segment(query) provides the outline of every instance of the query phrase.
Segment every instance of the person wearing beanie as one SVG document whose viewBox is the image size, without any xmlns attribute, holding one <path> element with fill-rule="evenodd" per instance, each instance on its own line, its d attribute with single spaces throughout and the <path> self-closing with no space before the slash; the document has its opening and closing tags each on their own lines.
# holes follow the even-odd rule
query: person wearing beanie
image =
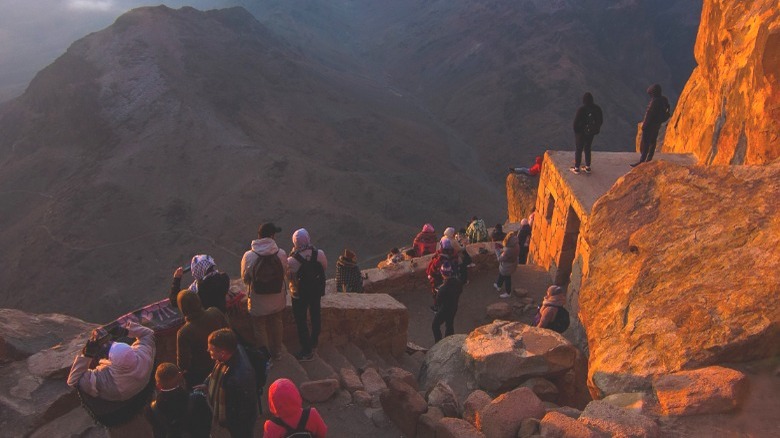
<svg viewBox="0 0 780 438">
<path fill-rule="evenodd" d="M 283 438 L 291 435 L 296 432 L 307 433 L 316 438 L 322 438 L 326 437 L 328 429 L 316 408 L 312 407 L 304 409 L 302 405 L 302 398 L 296 386 L 290 379 L 281 378 L 274 381 L 270 386 L 268 392 L 268 401 L 271 417 L 264 423 L 263 438 Z"/>
<path fill-rule="evenodd" d="M 413 244 L 416 254 L 419 257 L 429 254 L 433 254 L 436 250 L 436 245 L 438 240 L 435 234 L 435 230 L 431 224 L 426 223 L 423 227 L 420 233 L 418 233 L 414 239 Z"/>
<path fill-rule="evenodd" d="M 209 334 L 219 329 L 229 327 L 226 318 L 219 309 L 212 307 L 204 310 L 198 295 L 185 288 L 178 294 L 178 305 L 181 310 L 186 322 L 177 332 L 177 339 L 176 362 L 183 374 L 188 386 L 192 387 L 203 382 L 214 366 L 214 362 L 210 357 L 206 347 Z"/>
<path fill-rule="evenodd" d="M 458 308 L 458 301 L 463 289 L 463 284 L 455 277 L 453 269 L 449 262 L 444 262 L 440 268 L 440 273 L 443 279 L 443 283 L 439 287 L 435 296 L 435 302 L 436 312 L 432 324 L 432 329 L 435 342 L 442 340 L 441 325 L 445 324 L 445 337 L 454 334 L 454 321 Z"/>
<path fill-rule="evenodd" d="M 671 109 L 668 99 L 662 95 L 662 90 L 660 84 L 653 84 L 646 90 L 651 99 L 646 110 L 641 129 L 640 152 L 640 157 L 639 161 L 630 165 L 632 168 L 644 162 L 652 160 L 656 147 L 657 140 L 662 124 L 668 120 L 671 115 Z"/>
<path fill-rule="evenodd" d="M 247 306 L 252 321 L 252 325 L 255 342 L 254 347 L 259 349 L 265 347 L 270 352 L 272 360 L 280 360 L 283 346 L 283 312 L 286 306 L 286 280 L 288 273 L 288 260 L 287 253 L 276 244 L 275 237 L 282 229 L 273 223 L 262 223 L 258 229 L 258 238 L 252 241 L 249 250 L 245 252 L 242 258 L 240 270 L 243 282 L 247 291 Z"/>
<path fill-rule="evenodd" d="M 363 279 L 360 268 L 357 264 L 357 255 L 349 249 L 345 249 L 343 253 L 338 259 L 336 267 L 336 291 L 341 292 L 363 293 Z"/>
<path fill-rule="evenodd" d="M 535 325 L 541 328 L 546 328 L 562 334 L 568 328 L 569 322 L 569 316 L 568 312 L 565 308 L 566 300 L 565 290 L 558 286 L 553 285 L 548 288 L 539 311 L 538 321 Z"/>
<path fill-rule="evenodd" d="M 91 396 L 109 401 L 126 401 L 139 394 L 148 385 L 153 367 L 155 355 L 155 344 L 154 331 L 133 322 L 128 322 L 123 335 L 136 339 L 132 346 L 119 341 L 113 342 L 109 348 L 107 358 L 101 358 L 95 369 L 88 369 L 97 354 L 95 340 L 90 340 L 85 348 L 75 359 L 66 383 L 73 388 L 77 388 Z"/>
<path fill-rule="evenodd" d="M 210 255 L 204 254 L 194 255 L 191 261 L 190 268 L 194 280 L 189 287 L 190 290 L 198 294 L 204 308 L 215 307 L 225 314 L 226 311 L 226 298 L 230 285 L 230 279 L 228 275 L 219 271 L 216 266 L 214 259 Z M 184 271 L 184 267 L 180 267 L 175 270 L 169 296 L 170 301 L 172 306 L 176 306 L 178 294 L 181 290 L 181 281 Z"/>
<path fill-rule="evenodd" d="M 325 272 L 327 268 L 327 259 L 325 253 L 312 245 L 309 233 L 306 229 L 302 228 L 295 231 L 292 238 L 294 247 L 288 259 L 289 287 L 292 300 L 292 308 L 301 349 L 295 356 L 300 361 L 311 361 L 314 357 L 313 351 L 317 348 L 319 335 L 321 328 L 321 298 L 325 292 Z M 311 331 L 308 325 L 307 314 L 311 321 Z"/>
</svg>

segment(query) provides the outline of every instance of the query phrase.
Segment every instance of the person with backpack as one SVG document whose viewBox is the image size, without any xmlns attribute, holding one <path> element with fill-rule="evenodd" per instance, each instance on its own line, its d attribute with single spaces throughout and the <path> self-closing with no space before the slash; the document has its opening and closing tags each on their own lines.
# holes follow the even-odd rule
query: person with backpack
<svg viewBox="0 0 780 438">
<path fill-rule="evenodd" d="M 507 234 L 503 242 L 503 248 L 498 256 L 499 268 L 499 274 L 497 280 L 493 285 L 497 292 L 501 292 L 502 284 L 505 288 L 505 292 L 500 294 L 500 298 L 509 298 L 512 292 L 512 285 L 511 278 L 518 266 L 519 254 L 519 245 L 517 235 L 513 232 Z"/>
<path fill-rule="evenodd" d="M 429 254 L 433 254 L 436 250 L 438 239 L 435 234 L 434 227 L 430 224 L 426 223 L 414 239 L 413 244 L 416 254 L 419 257 Z"/>
<path fill-rule="evenodd" d="M 594 98 L 590 92 L 586 92 L 582 97 L 583 104 L 577 111 L 574 118 L 573 127 L 575 135 L 575 165 L 569 169 L 575 174 L 579 174 L 581 170 L 587 173 L 591 173 L 591 148 L 594 137 L 598 134 L 603 123 L 603 114 L 601 108 L 594 103 Z M 581 167 L 583 151 L 585 156 L 585 166 Z"/>
<path fill-rule="evenodd" d="M 562 334 L 569 326 L 569 314 L 565 307 L 566 301 L 565 291 L 560 286 L 552 285 L 548 289 L 541 305 L 534 325 L 541 328 L 545 328 Z"/>
<path fill-rule="evenodd" d="M 184 377 L 177 365 L 168 362 L 159 364 L 155 373 L 156 394 L 154 399 L 147 408 L 145 414 L 147 419 L 152 426 L 154 438 L 209 438 L 211 430 L 211 421 L 212 413 L 205 395 L 199 391 L 190 392 L 185 388 Z"/>
<path fill-rule="evenodd" d="M 303 409 L 302 404 L 302 398 L 296 386 L 290 379 L 281 378 L 274 381 L 269 388 L 268 399 L 271 416 L 264 424 L 263 438 L 278 438 L 303 437 L 326 438 L 328 428 L 316 408 L 312 407 Z"/>
<path fill-rule="evenodd" d="M 295 231 L 292 238 L 294 247 L 288 259 L 289 282 L 293 314 L 295 320 L 301 349 L 295 356 L 299 361 L 309 361 L 314 359 L 313 351 L 317 348 L 321 325 L 321 306 L 320 301 L 325 292 L 325 272 L 327 268 L 327 259 L 325 253 L 312 245 L 308 231 L 302 228 Z M 311 332 L 309 329 L 307 319 L 307 313 L 311 320 Z"/>
<path fill-rule="evenodd" d="M 450 240 L 443 240 L 441 247 L 430 261 L 426 269 L 426 273 L 429 281 L 432 296 L 434 297 L 434 303 L 431 308 L 434 312 L 437 311 L 436 302 L 435 298 L 438 287 L 443 283 L 444 279 L 439 271 L 445 263 L 454 268 L 456 270 L 458 254 L 454 252 L 454 249 Z"/>
<path fill-rule="evenodd" d="M 466 232 L 470 244 L 487 241 L 488 237 L 488 233 L 484 221 L 476 216 L 473 216 L 469 225 Z"/>
<path fill-rule="evenodd" d="M 454 334 L 454 321 L 458 308 L 458 304 L 459 298 L 463 290 L 463 283 L 454 276 L 455 272 L 452 267 L 447 261 L 441 265 L 440 274 L 443 280 L 435 295 L 435 306 L 437 310 L 432 323 L 432 327 L 435 343 L 442 340 L 441 325 L 445 323 L 445 337 Z"/>
<path fill-rule="evenodd" d="M 204 310 L 197 294 L 185 289 L 180 292 L 178 298 L 178 304 L 185 318 L 185 324 L 178 330 L 176 340 L 176 359 L 178 367 L 182 372 L 187 383 L 190 387 L 203 382 L 213 368 L 214 362 L 210 357 L 207 350 L 207 343 L 208 337 L 213 331 L 228 327 L 226 317 L 215 306 Z"/>
<path fill-rule="evenodd" d="M 630 165 L 632 168 L 644 162 L 652 160 L 656 147 L 657 140 L 661 126 L 671 117 L 671 109 L 668 99 L 662 95 L 662 90 L 660 84 L 654 84 L 647 89 L 647 93 L 651 98 L 646 111 L 642 124 L 642 131 L 640 143 L 640 151 L 641 155 L 639 161 Z"/>
<path fill-rule="evenodd" d="M 349 249 L 345 249 L 343 253 L 337 261 L 336 274 L 336 289 L 338 292 L 363 293 L 363 279 L 361 271 L 357 263 L 357 257 L 355 253 Z"/>
<path fill-rule="evenodd" d="M 282 350 L 283 326 L 282 314 L 286 306 L 285 286 L 288 267 L 288 258 L 286 252 L 279 248 L 275 240 L 275 235 L 282 230 L 273 223 L 262 223 L 258 229 L 258 239 L 251 241 L 251 249 L 244 254 L 241 263 L 241 274 L 243 283 L 247 287 L 248 309 L 251 317 L 255 343 L 255 348 L 267 348 L 271 356 L 271 360 L 280 360 Z"/>
<path fill-rule="evenodd" d="M 228 274 L 219 271 L 216 266 L 214 259 L 209 255 L 205 254 L 201 254 L 193 256 L 189 268 L 195 281 L 187 288 L 198 294 L 204 308 L 215 307 L 226 314 L 226 298 L 230 285 L 230 279 Z M 180 267 L 175 270 L 169 296 L 170 301 L 172 306 L 176 306 L 178 295 L 182 288 L 181 281 L 184 271 L 184 267 Z"/>
</svg>

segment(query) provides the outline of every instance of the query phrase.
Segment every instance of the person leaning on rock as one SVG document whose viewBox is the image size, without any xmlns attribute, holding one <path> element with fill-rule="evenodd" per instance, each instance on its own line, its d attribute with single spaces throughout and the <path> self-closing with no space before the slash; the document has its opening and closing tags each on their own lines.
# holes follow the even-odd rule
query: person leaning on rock
<svg viewBox="0 0 780 438">
<path fill-rule="evenodd" d="M 130 399 L 141 392 L 149 383 L 155 356 L 155 346 L 154 331 L 133 322 L 128 322 L 126 328 L 119 328 L 112 331 L 114 339 L 128 336 L 136 339 L 132 346 L 125 343 L 116 341 L 111 344 L 106 358 L 100 360 L 95 369 L 88 369 L 91 363 L 100 353 L 101 344 L 94 340 L 90 340 L 85 347 L 81 354 L 76 356 L 67 380 L 67 385 L 79 389 L 90 396 L 110 401 L 125 401 Z"/>
<path fill-rule="evenodd" d="M 214 366 L 214 361 L 210 358 L 207 348 L 207 341 L 210 334 L 219 329 L 229 327 L 226 318 L 218 308 L 212 307 L 204 310 L 198 295 L 190 290 L 186 289 L 180 292 L 178 296 L 178 305 L 184 315 L 186 323 L 177 331 L 177 345 L 176 358 L 178 367 L 182 371 L 187 383 L 190 387 L 202 383 Z"/>
<path fill-rule="evenodd" d="M 652 160 L 656 147 L 657 140 L 662 124 L 668 120 L 670 116 L 670 107 L 668 99 L 662 95 L 662 90 L 660 84 L 654 84 L 648 88 L 647 94 L 651 96 L 642 124 L 642 131 L 640 143 L 640 159 L 637 163 L 631 164 L 632 168 L 644 162 Z"/>
</svg>

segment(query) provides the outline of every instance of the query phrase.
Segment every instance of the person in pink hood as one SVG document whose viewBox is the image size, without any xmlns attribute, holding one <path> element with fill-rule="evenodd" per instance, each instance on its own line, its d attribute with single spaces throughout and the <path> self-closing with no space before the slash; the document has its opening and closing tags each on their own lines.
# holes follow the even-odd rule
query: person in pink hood
<svg viewBox="0 0 780 438">
<path fill-rule="evenodd" d="M 264 438 L 283 438 L 294 432 L 308 432 L 316 438 L 325 438 L 327 433 L 327 427 L 316 408 L 302 408 L 302 399 L 298 390 L 293 382 L 288 379 L 281 378 L 272 383 L 268 391 L 268 400 L 271 417 L 264 423 Z"/>
<path fill-rule="evenodd" d="M 423 227 L 420 233 L 417 234 L 412 243 L 418 257 L 435 253 L 438 240 L 433 227 L 431 224 L 426 223 Z"/>
</svg>

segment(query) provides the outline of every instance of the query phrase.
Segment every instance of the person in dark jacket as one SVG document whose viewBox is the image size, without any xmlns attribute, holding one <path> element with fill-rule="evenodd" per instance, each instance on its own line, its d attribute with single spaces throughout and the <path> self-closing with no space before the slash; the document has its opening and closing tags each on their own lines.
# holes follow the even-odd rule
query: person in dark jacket
<svg viewBox="0 0 780 438">
<path fill-rule="evenodd" d="M 360 268 L 357 264 L 357 257 L 355 253 L 346 248 L 337 261 L 336 276 L 336 288 L 338 292 L 344 292 L 363 293 L 363 279 Z"/>
<path fill-rule="evenodd" d="M 660 84 L 654 84 L 648 88 L 647 92 L 651 97 L 642 124 L 642 131 L 640 143 L 640 160 L 636 163 L 630 165 L 634 167 L 644 162 L 652 160 L 655 150 L 657 140 L 661 126 L 668 118 L 670 107 L 668 99 L 662 95 L 662 90 Z"/>
<path fill-rule="evenodd" d="M 207 348 L 207 341 L 210 334 L 215 331 L 229 326 L 225 317 L 217 308 L 213 307 L 204 310 L 198 295 L 187 289 L 180 291 L 178 298 L 178 305 L 185 317 L 185 323 L 177 332 L 177 350 L 176 354 L 178 366 L 184 374 L 187 384 L 191 387 L 203 382 L 214 367 L 214 361 L 210 358 Z"/>
<path fill-rule="evenodd" d="M 229 431 L 232 438 L 251 438 L 258 413 L 258 399 L 255 372 L 242 346 L 238 344 L 236 335 L 229 329 L 221 329 L 209 334 L 208 343 L 208 350 L 211 358 L 217 363 L 205 383 L 210 404 L 213 410 L 213 420 Z"/>
<path fill-rule="evenodd" d="M 583 104 L 576 112 L 573 124 L 576 150 L 575 155 L 575 165 L 569 169 L 577 175 L 581 170 L 587 173 L 591 173 L 591 148 L 594 136 L 598 134 L 603 123 L 603 114 L 601 108 L 595 104 L 591 92 L 586 92 L 583 96 Z M 581 167 L 583 151 L 585 155 L 585 166 Z"/>
<path fill-rule="evenodd" d="M 187 288 L 198 294 L 204 308 L 215 307 L 225 314 L 226 310 L 226 298 L 230 285 L 230 280 L 228 275 L 217 270 L 216 264 L 211 256 L 204 254 L 193 256 L 190 267 L 192 275 L 195 281 Z M 181 289 L 181 281 L 184 271 L 183 267 L 178 267 L 174 273 L 169 298 L 172 306 L 176 306 L 178 294 Z"/>
<path fill-rule="evenodd" d="M 155 398 L 148 407 L 146 411 L 146 416 L 153 429 L 154 438 L 209 438 L 211 429 L 211 411 L 206 398 L 203 393 L 198 391 L 191 393 L 184 387 L 184 378 L 178 367 L 171 363 L 162 363 L 156 368 L 155 378 L 157 391 Z"/>
<path fill-rule="evenodd" d="M 521 227 L 518 233 L 518 239 L 520 247 L 519 254 L 519 264 L 526 264 L 529 251 L 531 232 L 532 229 L 528 219 L 525 218 L 521 220 Z"/>
<path fill-rule="evenodd" d="M 442 284 L 439 288 L 435 297 L 435 305 L 437 310 L 433 320 L 432 327 L 435 342 L 442 340 L 441 325 L 445 323 L 445 337 L 454 334 L 454 321 L 458 308 L 458 301 L 463 289 L 463 284 L 454 275 L 453 269 L 449 263 L 445 262 L 441 267 L 440 271 L 444 280 Z"/>
<path fill-rule="evenodd" d="M 495 246 L 495 251 L 501 251 L 503 245 L 502 243 L 507 234 L 503 231 L 503 227 L 501 223 L 496 224 L 490 235 L 491 239 Z"/>
</svg>

